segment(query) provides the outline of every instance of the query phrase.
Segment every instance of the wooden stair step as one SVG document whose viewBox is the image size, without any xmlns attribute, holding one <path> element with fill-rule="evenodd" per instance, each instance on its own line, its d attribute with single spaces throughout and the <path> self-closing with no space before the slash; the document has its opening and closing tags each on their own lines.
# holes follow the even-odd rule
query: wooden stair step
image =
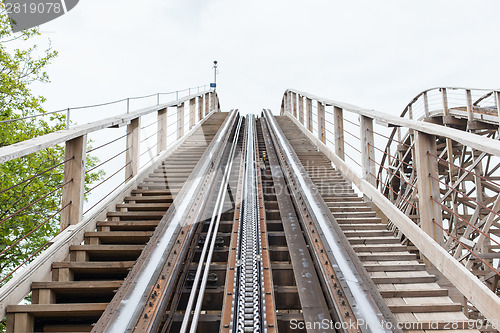
<svg viewBox="0 0 500 333">
<path fill-rule="evenodd" d="M 344 223 L 340 223 L 339 225 L 343 231 L 350 230 L 377 230 L 382 230 L 387 231 L 387 226 L 381 223 L 375 223 L 377 224 L 369 223 L 350 224 Z"/>
<path fill-rule="evenodd" d="M 333 214 L 339 224 L 354 224 L 361 223 L 359 224 L 373 223 L 373 224 L 377 223 L 381 224 L 381 219 L 377 217 L 354 217 L 356 216 L 348 217 L 337 217 L 336 214 Z M 386 227 L 386 224 L 382 226 Z"/>
<path fill-rule="evenodd" d="M 66 268 L 77 270 L 93 269 L 98 270 L 107 269 L 111 270 L 116 269 L 128 269 L 133 267 L 135 261 L 126 261 L 112 262 L 90 261 L 67 261 L 63 262 L 56 262 L 52 263 L 52 267 L 57 269 Z"/>
<path fill-rule="evenodd" d="M 414 254 L 410 253 L 405 252 L 407 253 L 378 253 L 374 254 L 368 253 L 358 253 L 358 256 L 361 261 L 372 261 L 376 260 L 387 261 L 391 261 L 412 260 L 416 260 L 417 258 L 418 257 Z"/>
<path fill-rule="evenodd" d="M 154 231 L 111 231 L 107 232 L 101 231 L 95 232 L 85 232 L 85 238 L 90 238 L 94 237 L 99 238 L 100 242 L 108 244 L 111 243 L 120 244 L 124 243 L 131 244 L 144 244 L 148 242 Z"/>
<path fill-rule="evenodd" d="M 365 237 L 369 238 L 370 237 L 378 238 L 376 237 L 394 237 L 392 232 L 385 228 L 382 230 L 360 231 L 352 231 L 344 230 L 344 235 L 348 238 Z"/>
<path fill-rule="evenodd" d="M 352 245 L 352 248 L 357 252 L 402 252 L 407 250 L 407 247 L 405 245 L 393 244 L 371 244 L 367 245 L 363 244 L 355 244 L 357 245 Z"/>
<path fill-rule="evenodd" d="M 458 312 L 462 311 L 462 304 L 458 303 L 431 303 L 429 304 L 418 304 L 420 305 L 407 304 L 389 305 L 389 309 L 394 313 L 426 313 L 426 312 L 430 313 L 443 312 Z"/>
<path fill-rule="evenodd" d="M 112 230 L 121 230 L 126 231 L 131 230 L 154 230 L 157 226 L 161 220 L 144 220 L 146 221 L 138 220 L 131 221 L 97 221 L 97 227 L 108 227 Z"/>
<path fill-rule="evenodd" d="M 379 272 L 386 271 L 384 272 L 416 271 L 425 271 L 426 269 L 425 265 L 423 264 L 403 264 L 399 263 L 394 265 L 388 264 L 365 264 L 363 265 L 368 272 Z"/>
<path fill-rule="evenodd" d="M 383 277 L 371 277 L 372 281 L 376 284 L 402 284 L 425 283 L 434 283 L 436 280 L 436 276 L 432 275 L 427 275 L 429 276 L 405 276 Z"/>
<path fill-rule="evenodd" d="M 398 290 L 385 290 L 379 291 L 382 297 L 386 298 L 405 297 L 444 297 L 449 295 L 448 290 L 443 288 L 438 289 L 420 289 Z"/>
<path fill-rule="evenodd" d="M 145 245 L 72 245 L 70 247 L 70 251 L 83 251 L 90 255 L 90 260 L 113 261 L 129 261 L 136 260 L 142 251 Z"/>
<path fill-rule="evenodd" d="M 116 217 L 123 218 L 128 220 L 132 220 L 137 219 L 137 220 L 152 219 L 161 219 L 165 213 L 164 211 L 146 211 L 142 212 L 108 212 L 107 216 L 110 217 Z"/>
<path fill-rule="evenodd" d="M 124 201 L 132 201 L 144 203 L 172 203 L 173 199 L 172 195 L 160 195 L 158 196 L 129 196 L 125 197 Z"/>
<path fill-rule="evenodd" d="M 391 245 L 396 244 L 400 244 L 400 240 L 398 238 L 391 236 L 387 236 L 389 237 L 347 237 L 347 238 L 352 245 L 363 244 L 389 244 Z"/>
<path fill-rule="evenodd" d="M 20 305 L 9 305 L 7 308 L 7 313 L 28 313 L 37 318 L 58 317 L 56 318 L 67 317 L 92 317 L 101 315 L 107 307 L 108 303 L 70 303 L 68 304 L 42 304 Z"/>
<path fill-rule="evenodd" d="M 170 207 L 171 203 L 142 203 L 138 204 L 136 203 L 134 204 L 128 203 L 126 204 L 117 204 L 116 207 L 118 209 L 126 208 L 129 211 L 165 211 Z"/>
</svg>

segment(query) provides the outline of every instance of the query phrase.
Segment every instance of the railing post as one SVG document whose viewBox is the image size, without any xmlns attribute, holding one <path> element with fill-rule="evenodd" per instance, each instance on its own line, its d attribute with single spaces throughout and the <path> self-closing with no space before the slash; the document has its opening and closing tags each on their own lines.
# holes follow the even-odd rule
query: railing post
<svg viewBox="0 0 500 333">
<path fill-rule="evenodd" d="M 67 226 L 77 224 L 81 219 L 83 215 L 84 191 L 86 154 L 87 136 L 83 135 L 66 142 L 65 153 L 65 161 L 67 161 L 64 166 L 63 184 L 69 183 L 62 188 L 62 207 L 66 207 L 61 212 L 61 230 L 65 229 Z"/>
<path fill-rule="evenodd" d="M 422 229 L 435 240 L 438 244 L 443 245 L 443 230 L 438 226 L 442 226 L 442 210 L 439 204 L 433 200 L 440 202 L 440 190 L 438 181 L 435 179 L 439 179 L 438 168 L 438 162 L 432 155 L 437 156 L 436 136 L 427 134 L 417 131 L 415 145 L 416 157 L 417 185 L 420 221 Z"/>
<path fill-rule="evenodd" d="M 189 106 L 190 110 L 189 117 L 189 128 L 190 130 L 193 126 L 194 127 L 196 120 L 196 102 L 195 98 L 193 98 L 189 100 Z"/>
<path fill-rule="evenodd" d="M 335 138 L 334 140 L 335 148 L 334 146 L 336 155 L 340 157 L 343 160 L 345 160 L 344 147 L 344 140 L 343 117 L 343 111 L 340 107 L 334 106 L 334 134 Z"/>
<path fill-rule="evenodd" d="M 198 96 L 197 98 L 198 116 L 198 120 L 199 120 L 203 119 L 203 96 Z"/>
<path fill-rule="evenodd" d="M 448 116 L 449 115 L 448 104 L 447 89 L 445 88 L 441 88 L 442 97 L 443 109 L 443 114 L 444 116 Z"/>
<path fill-rule="evenodd" d="M 500 91 L 495 91 L 495 96 L 497 108 L 497 111 L 499 120 L 498 122 L 500 126 Z M 500 132 L 500 127 L 499 130 Z"/>
<path fill-rule="evenodd" d="M 159 154 L 165 150 L 166 150 L 167 146 L 167 108 L 158 111 L 157 120 L 157 153 Z"/>
<path fill-rule="evenodd" d="M 130 124 L 127 127 L 127 136 L 126 140 L 128 149 L 126 153 L 125 181 L 137 175 L 138 171 L 140 152 L 140 144 L 139 140 L 140 130 L 140 117 L 139 117 L 132 120 Z"/>
<path fill-rule="evenodd" d="M 304 124 L 304 101 L 303 97 L 304 96 L 298 95 L 298 99 L 299 115 L 299 120 L 301 124 Z"/>
<path fill-rule="evenodd" d="M 292 93 L 291 95 L 292 101 L 293 114 L 294 118 L 297 118 L 297 95 L 296 93 Z"/>
<path fill-rule="evenodd" d="M 466 92 L 467 113 L 468 119 L 468 123 L 469 121 L 468 127 L 470 127 L 471 126 L 473 121 L 474 121 L 473 108 L 471 90 L 466 89 L 468 90 L 464 91 Z M 498 105 L 498 102 L 497 103 Z"/>
<path fill-rule="evenodd" d="M 319 101 L 317 102 L 318 118 L 318 138 L 322 141 L 320 142 L 326 143 L 326 138 L 325 117 L 325 105 Z"/>
<path fill-rule="evenodd" d="M 311 99 L 306 97 L 306 109 L 307 127 L 310 132 L 314 131 L 313 130 L 312 127 L 313 123 L 312 116 L 312 101 Z"/>
<path fill-rule="evenodd" d="M 179 139 L 183 137 L 184 135 L 184 103 L 183 103 L 177 106 L 177 139 Z"/>
<path fill-rule="evenodd" d="M 373 123 L 373 119 L 365 116 L 360 116 L 360 135 L 361 147 L 362 159 L 363 179 L 364 179 L 374 186 L 376 186 L 376 179 L 375 175 L 376 173 L 375 162 L 374 144 Z"/>
<path fill-rule="evenodd" d="M 209 98 L 209 93 L 206 93 L 204 96 L 204 103 L 205 115 L 208 115 L 210 112 L 209 106 L 209 102 L 210 96 Z"/>
<path fill-rule="evenodd" d="M 427 92 L 424 92 L 423 95 L 424 106 L 424 110 L 425 118 L 428 118 L 430 116 L 429 111 L 428 96 Z"/>
<path fill-rule="evenodd" d="M 292 114 L 291 109 L 290 94 L 292 93 L 289 91 L 287 91 L 285 97 L 286 104 L 285 105 L 285 112 L 287 112 L 291 114 Z"/>
<path fill-rule="evenodd" d="M 215 94 L 216 93 L 212 92 L 210 94 L 210 111 L 215 111 L 216 107 Z"/>
</svg>

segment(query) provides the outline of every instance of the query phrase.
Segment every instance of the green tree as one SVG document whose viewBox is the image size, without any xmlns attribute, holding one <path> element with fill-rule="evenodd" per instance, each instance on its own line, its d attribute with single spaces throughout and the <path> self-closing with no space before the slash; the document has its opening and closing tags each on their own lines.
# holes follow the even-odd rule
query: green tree
<svg viewBox="0 0 500 333">
<path fill-rule="evenodd" d="M 10 272 L 42 249 L 49 239 L 58 233 L 64 165 L 64 145 L 58 145 L 24 157 L 0 164 L 0 280 L 4 279 Z M 46 98 L 34 94 L 29 87 L 34 82 L 48 82 L 49 78 L 45 70 L 46 66 L 58 55 L 51 47 L 41 49 L 35 44 L 34 37 L 41 35 L 37 28 L 15 34 L 11 31 L 9 19 L 4 9 L 3 0 L 0 0 L 0 121 L 24 117 L 45 112 L 42 105 Z M 62 114 L 53 114 L 12 122 L 0 123 L 0 147 L 9 145 L 59 130 L 64 129 L 66 125 L 66 117 Z M 99 171 L 86 174 L 86 187 L 103 177 L 103 171 Z M 88 169 L 98 164 L 97 158 L 87 157 Z"/>
</svg>

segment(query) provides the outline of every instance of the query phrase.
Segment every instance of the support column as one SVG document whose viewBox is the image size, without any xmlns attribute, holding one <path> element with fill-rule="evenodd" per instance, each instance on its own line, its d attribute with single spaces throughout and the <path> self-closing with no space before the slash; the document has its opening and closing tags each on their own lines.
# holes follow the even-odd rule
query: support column
<svg viewBox="0 0 500 333">
<path fill-rule="evenodd" d="M 215 93 L 211 92 L 210 95 L 210 112 L 215 111 L 216 109 L 216 104 Z"/>
<path fill-rule="evenodd" d="M 313 123 L 312 116 L 312 101 L 311 99 L 306 97 L 306 109 L 307 127 L 310 132 L 314 131 L 313 130 L 312 127 Z"/>
<path fill-rule="evenodd" d="M 298 94 L 298 99 L 299 117 L 299 122 L 302 124 L 304 124 L 304 101 L 303 96 L 299 95 Z"/>
<path fill-rule="evenodd" d="M 179 139 L 183 137 L 184 135 L 184 103 L 183 103 L 177 106 L 177 139 Z"/>
<path fill-rule="evenodd" d="M 137 175 L 138 171 L 140 152 L 139 131 L 140 133 L 140 118 L 134 118 L 131 122 L 127 127 L 127 141 L 126 139 L 128 149 L 126 153 L 126 158 L 125 179 L 127 180 Z"/>
<path fill-rule="evenodd" d="M 159 154 L 165 150 L 166 150 L 167 146 L 167 109 L 169 108 L 166 108 L 158 111 L 157 120 L 157 154 Z"/>
<path fill-rule="evenodd" d="M 500 93 L 499 91 L 495 91 L 495 95 L 497 107 L 497 111 L 499 120 L 498 119 L 499 126 L 500 124 Z M 500 127 L 499 130 L 500 132 Z"/>
<path fill-rule="evenodd" d="M 375 162 L 374 144 L 373 123 L 373 119 L 365 116 L 360 116 L 360 135 L 362 159 L 363 179 L 367 180 L 371 185 L 376 186 L 376 173 Z"/>
<path fill-rule="evenodd" d="M 189 128 L 190 130 L 193 126 L 194 127 L 196 120 L 196 102 L 195 98 L 193 98 L 189 100 Z"/>
<path fill-rule="evenodd" d="M 318 117 L 318 137 L 321 141 L 322 142 L 326 144 L 326 138 L 325 117 L 325 105 L 318 101 L 317 103 Z"/>
<path fill-rule="evenodd" d="M 67 226 L 77 224 L 81 219 L 83 215 L 84 190 L 87 136 L 84 135 L 68 141 L 67 140 L 65 150 L 65 158 L 68 162 L 65 163 L 64 168 L 63 184 L 69 183 L 62 188 L 62 207 L 66 207 L 61 212 L 61 230 L 65 229 Z"/>
<path fill-rule="evenodd" d="M 442 227 L 442 210 L 440 205 L 433 200 L 440 202 L 440 197 L 439 182 L 434 179 L 439 179 L 438 168 L 438 163 L 436 159 L 428 154 L 437 155 L 436 136 L 420 132 L 416 132 L 416 145 L 415 143 L 417 177 L 418 199 L 421 228 L 439 244 L 443 247 L 443 231 L 436 224 Z"/>
<path fill-rule="evenodd" d="M 334 146 L 336 155 L 340 157 L 343 160 L 345 160 L 344 149 L 344 139 L 343 116 L 343 111 L 340 107 L 334 106 L 334 134 L 335 138 L 334 140 L 335 148 Z"/>
</svg>

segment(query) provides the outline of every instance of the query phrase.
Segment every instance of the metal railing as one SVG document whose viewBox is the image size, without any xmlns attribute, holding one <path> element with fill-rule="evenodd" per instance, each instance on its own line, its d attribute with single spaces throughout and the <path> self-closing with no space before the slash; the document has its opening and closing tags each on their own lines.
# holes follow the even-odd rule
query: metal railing
<svg viewBox="0 0 500 333">
<path fill-rule="evenodd" d="M 495 319 L 500 310 L 500 299 L 496 294 L 498 290 L 500 247 L 500 229 L 497 223 L 500 209 L 500 141 L 496 140 L 498 136 L 498 91 L 449 88 L 435 88 L 419 94 L 405 109 L 400 117 L 316 96 L 292 89 L 286 91 L 283 98 L 281 113 L 291 118 L 301 129 L 351 182 L 389 218 L 389 227 L 400 235 L 401 239 L 416 246 L 427 262 L 436 266 L 486 318 Z M 450 91 L 463 93 L 464 99 L 452 98 Z M 416 106 L 425 100 L 423 117 Z M 428 97 L 438 93 L 441 98 L 441 104 Z M 478 313 L 468 313 L 472 318 Z"/>
</svg>

